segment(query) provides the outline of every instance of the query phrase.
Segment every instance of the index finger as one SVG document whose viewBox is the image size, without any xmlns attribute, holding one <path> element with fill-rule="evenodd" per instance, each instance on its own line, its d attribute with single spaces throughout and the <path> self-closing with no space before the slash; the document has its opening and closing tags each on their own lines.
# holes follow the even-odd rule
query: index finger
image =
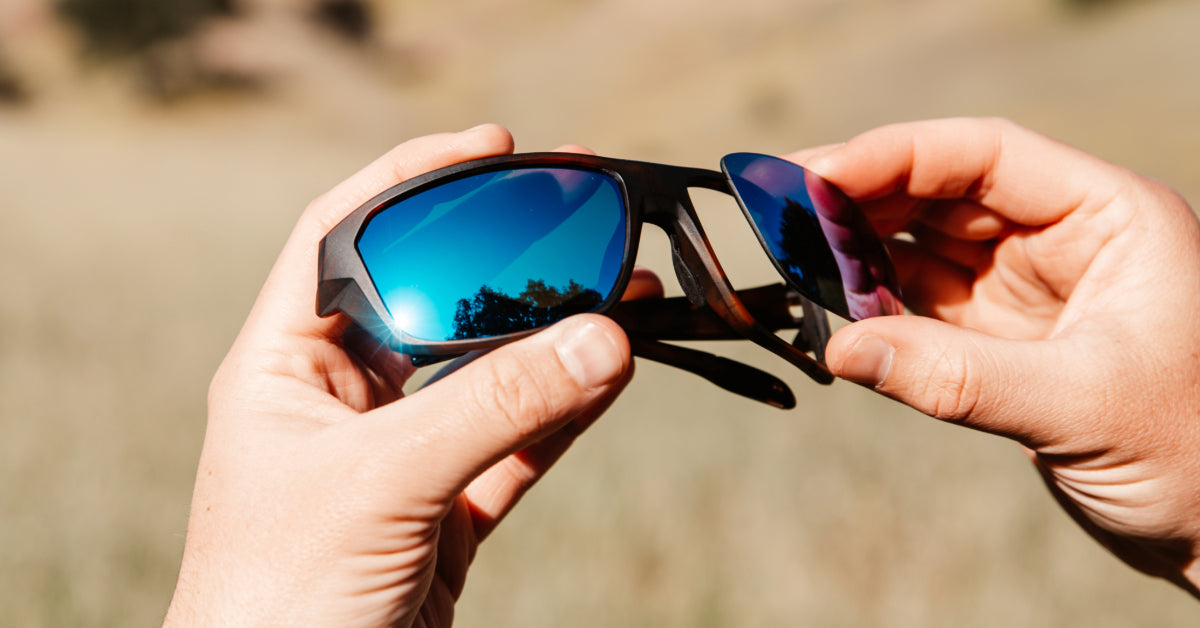
<svg viewBox="0 0 1200 628">
<path fill-rule="evenodd" d="M 1053 223 L 1080 207 L 1103 204 L 1117 194 L 1124 170 L 1079 150 L 1002 119 L 968 119 L 964 118 L 888 125 L 861 134 L 845 144 L 813 157 L 805 166 L 834 183 L 858 202 L 902 194 L 915 199 L 968 199 L 1006 219 L 1029 227 Z"/>
</svg>

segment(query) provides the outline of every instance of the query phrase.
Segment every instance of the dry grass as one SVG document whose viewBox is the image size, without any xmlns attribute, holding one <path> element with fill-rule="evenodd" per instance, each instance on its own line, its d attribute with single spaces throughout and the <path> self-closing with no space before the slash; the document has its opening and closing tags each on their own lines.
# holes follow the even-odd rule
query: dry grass
<svg viewBox="0 0 1200 628">
<path fill-rule="evenodd" d="M 33 107 L 0 112 L 1 265 L 6 279 L 0 307 L 0 624 L 18 626 L 125 626 L 157 623 L 168 602 L 178 563 L 194 466 L 203 434 L 206 385 L 299 210 L 312 198 L 403 138 L 492 120 L 512 127 L 523 151 L 580 141 L 605 154 L 709 166 L 728 150 L 783 151 L 842 139 L 879 123 L 951 115 L 1004 115 L 1173 184 L 1200 200 L 1198 3 L 1160 0 L 1073 14 L 1046 0 L 997 3 L 784 0 L 449 3 L 408 2 L 388 19 L 389 50 L 365 55 L 309 40 L 279 40 L 290 64 L 268 90 L 251 98 L 216 96 L 159 109 L 132 102 L 117 75 L 66 71 L 42 50 Z M 1185 595 L 1126 569 L 1078 531 L 1055 507 L 1017 450 L 1001 440 L 940 425 L 848 384 L 819 388 L 789 374 L 802 406 L 788 414 L 751 405 L 678 372 L 644 363 L 630 390 L 483 548 L 459 610 L 463 626 L 1154 626 L 1194 624 L 1198 608 Z M 737 278 L 748 283 L 770 276 L 733 214 L 708 197 L 701 208 Z M 750 347 L 719 349 L 782 374 L 787 368 Z M 671 276 L 662 240 L 652 235 L 643 261 Z"/>
</svg>

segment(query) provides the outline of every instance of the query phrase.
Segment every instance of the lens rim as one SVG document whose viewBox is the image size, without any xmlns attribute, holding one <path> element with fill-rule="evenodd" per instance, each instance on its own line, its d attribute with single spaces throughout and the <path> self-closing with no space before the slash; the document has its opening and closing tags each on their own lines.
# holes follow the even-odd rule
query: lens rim
<svg viewBox="0 0 1200 628">
<path fill-rule="evenodd" d="M 408 198 L 441 185 L 472 176 L 497 172 L 535 168 L 564 168 L 600 174 L 616 183 L 625 222 L 624 243 L 619 273 L 609 295 L 590 312 L 607 312 L 620 300 L 631 278 L 642 224 L 640 213 L 631 210 L 631 189 L 620 160 L 572 153 L 529 153 L 516 155 L 502 155 L 455 164 L 420 175 L 389 188 L 363 204 L 334 227 L 320 243 L 317 315 L 326 316 L 338 311 L 345 313 L 358 325 L 399 353 L 424 356 L 451 356 L 493 347 L 536 333 L 542 327 L 482 338 L 431 340 L 419 338 L 397 327 L 362 257 L 358 244 L 367 225 L 374 216 Z"/>
</svg>

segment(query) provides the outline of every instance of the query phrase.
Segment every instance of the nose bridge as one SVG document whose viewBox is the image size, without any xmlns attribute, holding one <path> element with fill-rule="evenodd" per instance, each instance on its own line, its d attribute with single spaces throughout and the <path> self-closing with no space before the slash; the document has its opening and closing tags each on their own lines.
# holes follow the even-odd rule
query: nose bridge
<svg viewBox="0 0 1200 628">
<path fill-rule="evenodd" d="M 740 305 L 735 298 L 729 298 L 732 290 L 704 232 L 687 191 L 686 181 L 680 180 L 675 188 L 661 188 L 647 197 L 646 220 L 661 228 L 667 234 L 671 249 L 673 266 L 679 283 L 690 302 L 697 307 L 712 307 L 736 329 L 749 322 L 748 316 L 730 316 L 730 309 L 738 309 Z"/>
<path fill-rule="evenodd" d="M 687 191 L 688 187 L 701 187 L 723 191 L 730 191 L 718 181 L 713 184 L 713 179 L 690 180 L 685 178 L 668 185 L 659 184 L 647 190 L 644 218 L 665 231 L 671 244 L 673 264 L 681 286 L 691 303 L 697 307 L 709 307 L 735 331 L 795 365 L 819 382 L 830 383 L 833 377 L 824 366 L 812 360 L 800 349 L 784 341 L 758 324 L 736 295 L 717 259 L 703 231 Z"/>
<path fill-rule="evenodd" d="M 696 187 L 729 191 L 725 176 L 719 172 L 701 169 L 656 165 L 649 176 L 639 177 L 638 190 L 642 205 L 640 213 L 644 222 L 653 224 L 665 232 L 671 245 L 673 266 L 678 280 L 689 300 L 698 308 L 710 303 L 716 278 L 724 276 L 701 226 L 689 193 L 689 188 Z"/>
<path fill-rule="evenodd" d="M 647 172 L 639 179 L 642 195 L 646 203 L 644 215 L 647 221 L 654 223 L 670 233 L 672 224 L 679 220 L 689 219 L 694 224 L 696 220 L 689 192 L 689 188 L 704 188 L 730 193 L 731 189 L 727 179 L 723 173 L 706 169 L 672 166 L 666 166 L 655 164 L 653 169 Z"/>
<path fill-rule="evenodd" d="M 677 177 L 659 177 L 641 191 L 642 208 L 640 212 L 645 222 L 655 225 L 667 235 L 671 249 L 672 263 L 677 279 L 685 294 L 694 306 L 700 307 L 705 304 L 705 282 L 697 274 L 701 272 L 695 258 L 693 242 L 689 235 L 695 233 L 703 234 L 694 213 L 685 181 Z"/>
</svg>

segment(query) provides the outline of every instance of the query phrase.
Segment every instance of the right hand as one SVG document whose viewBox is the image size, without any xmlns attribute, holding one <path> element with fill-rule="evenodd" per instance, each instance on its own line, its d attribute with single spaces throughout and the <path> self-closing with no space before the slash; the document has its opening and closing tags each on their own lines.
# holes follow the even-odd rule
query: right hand
<svg viewBox="0 0 1200 628">
<path fill-rule="evenodd" d="M 1082 527 L 1134 568 L 1171 580 L 1197 596 L 1200 543 L 1200 225 L 1184 200 L 1166 186 L 1005 121 L 960 119 L 896 125 L 873 130 L 837 147 L 797 153 L 791 157 L 839 186 L 863 206 L 882 236 L 911 233 L 913 241 L 890 241 L 907 306 L 920 315 L 874 318 L 847 325 L 834 334 L 826 350 L 828 364 L 837 375 L 872 388 L 939 419 L 1011 438 L 1024 445 L 1055 497 Z"/>
</svg>

